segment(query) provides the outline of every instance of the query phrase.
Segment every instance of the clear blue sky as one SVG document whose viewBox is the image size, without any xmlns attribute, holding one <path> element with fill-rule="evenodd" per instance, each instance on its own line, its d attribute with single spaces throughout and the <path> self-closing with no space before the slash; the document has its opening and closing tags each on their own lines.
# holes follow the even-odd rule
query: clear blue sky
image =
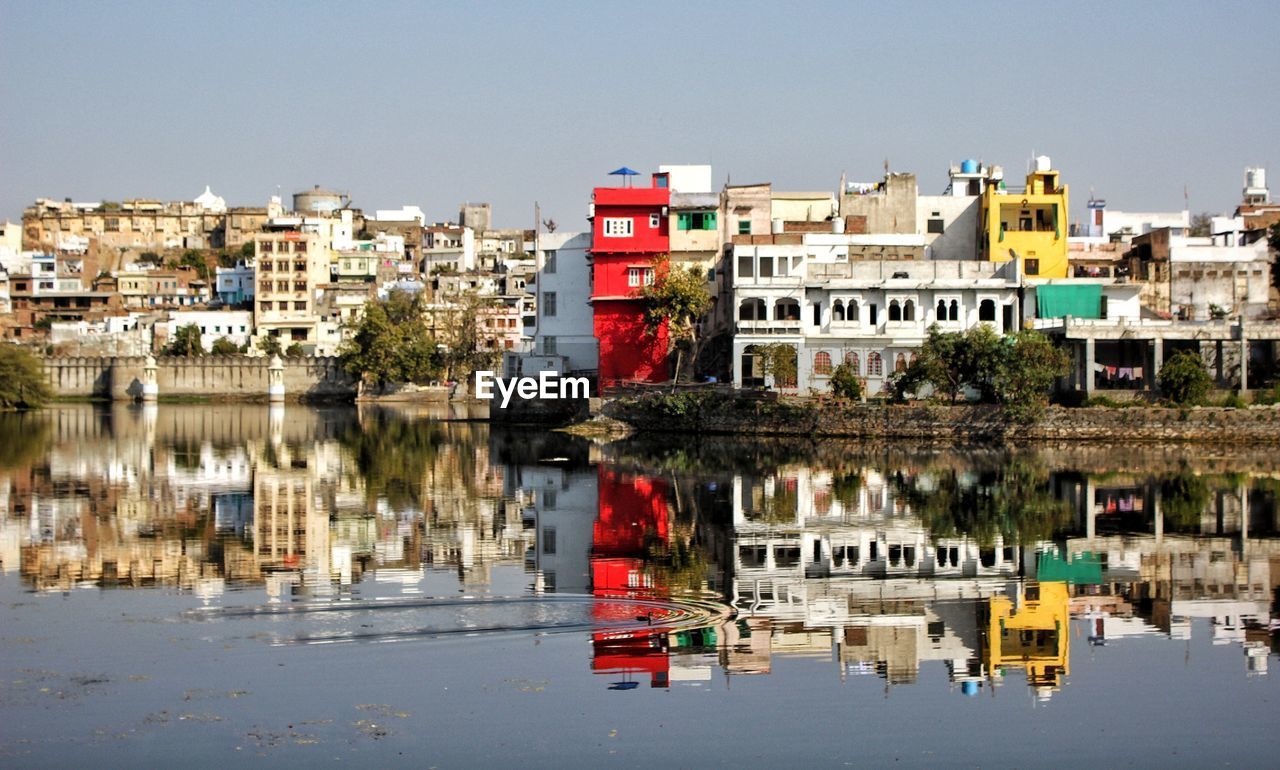
<svg viewBox="0 0 1280 770">
<path fill-rule="evenodd" d="M 772 181 L 778 189 L 835 189 L 842 170 L 853 180 L 877 180 L 887 158 L 894 170 L 917 172 L 922 193 L 942 192 L 948 162 L 972 156 L 1000 164 L 1017 179 L 1032 152 L 1050 155 L 1072 188 L 1074 217 L 1093 188 L 1116 209 L 1179 210 L 1188 184 L 1192 210 L 1231 210 L 1239 198 L 1244 165 L 1267 164 L 1279 189 L 1280 63 L 1272 45 L 1280 20 L 1278 3 L 1047 4 L 893 3 L 440 3 L 77 3 L 0 1 L 0 218 L 13 218 L 37 196 L 87 200 L 144 197 L 189 200 L 209 184 L 232 205 L 262 205 L 279 187 L 285 195 L 316 183 L 348 191 L 364 209 L 418 203 L 432 219 L 454 218 L 461 200 L 490 201 L 499 226 L 530 226 L 534 199 L 566 229 L 582 228 L 590 187 L 611 182 L 604 172 L 623 164 L 648 172 L 661 163 L 713 163 L 716 182 Z"/>
</svg>

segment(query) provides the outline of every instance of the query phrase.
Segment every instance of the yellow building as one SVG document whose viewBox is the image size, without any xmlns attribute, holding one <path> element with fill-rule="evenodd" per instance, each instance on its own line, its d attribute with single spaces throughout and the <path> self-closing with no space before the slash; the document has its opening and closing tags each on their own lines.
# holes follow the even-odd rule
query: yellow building
<svg viewBox="0 0 1280 770">
<path fill-rule="evenodd" d="M 1017 666 L 1025 670 L 1028 684 L 1045 696 L 1058 688 L 1069 671 L 1069 600 L 1066 582 L 1041 582 L 1026 585 L 1018 606 L 1007 596 L 999 596 L 989 599 L 984 662 L 992 676 L 1003 667 Z"/>
<path fill-rule="evenodd" d="M 1022 191 L 1008 190 L 995 185 L 987 185 L 983 193 L 981 213 L 981 233 L 983 253 L 988 261 L 1001 262 L 1019 258 L 1024 275 L 1035 278 L 1066 278 L 1068 274 L 1068 245 L 1067 240 L 1068 190 L 1066 185 L 1061 184 L 1059 172 L 1050 168 L 1049 157 L 1039 156 L 1034 170 L 1027 175 L 1026 188 Z"/>
</svg>

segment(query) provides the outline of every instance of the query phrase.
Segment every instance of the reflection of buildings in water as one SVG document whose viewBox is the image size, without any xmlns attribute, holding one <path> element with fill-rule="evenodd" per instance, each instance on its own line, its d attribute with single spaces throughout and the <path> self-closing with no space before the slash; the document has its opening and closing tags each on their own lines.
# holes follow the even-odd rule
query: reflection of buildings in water
<svg viewBox="0 0 1280 770">
<path fill-rule="evenodd" d="M 592 538 L 598 507 L 598 478 L 595 470 L 571 470 L 559 464 L 548 464 L 516 468 L 523 497 L 522 521 L 536 536 L 526 555 L 526 565 L 534 570 L 534 587 L 536 592 L 585 593 L 590 592 Z"/>
<path fill-rule="evenodd" d="M 505 491 L 504 467 L 492 463 L 484 434 L 468 435 L 468 440 L 443 444 L 424 470 L 422 484 L 427 504 L 424 514 L 423 560 L 429 565 L 448 566 L 456 569 L 464 584 L 485 585 L 491 581 L 491 569 L 498 565 L 522 565 L 525 551 L 535 536 L 523 529 L 519 496 Z"/>
<path fill-rule="evenodd" d="M 1035 689 L 1038 697 L 1043 700 L 1061 686 L 1063 677 L 1069 675 L 1069 621 L 1067 584 L 1059 582 L 1032 582 L 1024 585 L 1011 596 L 999 596 L 989 599 L 985 608 L 987 622 L 984 631 L 983 659 L 988 671 L 994 674 L 1010 667 L 1019 667 L 1024 670 L 1028 684 Z"/>
</svg>

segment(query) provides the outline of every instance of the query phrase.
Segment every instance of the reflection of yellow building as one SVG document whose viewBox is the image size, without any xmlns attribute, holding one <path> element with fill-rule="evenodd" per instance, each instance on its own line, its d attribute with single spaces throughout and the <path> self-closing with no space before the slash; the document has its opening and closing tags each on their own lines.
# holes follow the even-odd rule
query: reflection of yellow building
<svg viewBox="0 0 1280 770">
<path fill-rule="evenodd" d="M 1018 604 L 1006 596 L 991 597 L 988 601 L 988 610 L 985 661 L 988 671 L 994 673 L 1003 667 L 1018 666 L 1025 670 L 1028 682 L 1045 697 L 1061 685 L 1061 681 L 1069 672 L 1069 600 L 1067 586 L 1065 582 L 1043 582 L 1026 584 Z"/>
<path fill-rule="evenodd" d="M 983 193 L 981 213 L 983 253 L 989 262 L 1006 262 L 1015 258 L 1020 259 L 1026 276 L 1036 278 L 1066 278 L 1068 274 L 1067 218 L 1068 190 L 1060 181 L 1059 171 L 1051 170 L 1048 157 L 1036 158 L 1036 169 L 1028 174 L 1026 188 L 1023 192 L 1010 191 L 988 184 Z"/>
</svg>

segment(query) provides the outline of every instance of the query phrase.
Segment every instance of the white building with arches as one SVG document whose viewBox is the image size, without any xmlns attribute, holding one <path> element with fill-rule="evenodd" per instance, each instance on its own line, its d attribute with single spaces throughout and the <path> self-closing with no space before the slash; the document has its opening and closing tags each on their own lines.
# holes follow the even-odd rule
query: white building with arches
<svg viewBox="0 0 1280 770">
<path fill-rule="evenodd" d="M 881 260 L 862 257 L 878 245 L 890 250 L 912 248 L 922 236 L 807 233 L 800 237 L 753 238 L 756 243 L 733 245 L 735 334 L 733 348 L 733 379 L 736 387 L 767 386 L 800 393 L 829 390 L 832 370 L 847 360 L 864 380 L 869 396 L 883 390 L 888 377 L 897 369 L 905 368 L 926 337 L 928 328 L 936 322 L 944 331 L 964 331 L 983 322 L 1000 334 L 1015 331 L 1022 315 L 1017 262 L 995 263 L 972 260 Z M 776 342 L 793 347 L 796 357 L 796 377 L 794 382 L 779 382 L 762 367 L 761 348 Z"/>
</svg>

